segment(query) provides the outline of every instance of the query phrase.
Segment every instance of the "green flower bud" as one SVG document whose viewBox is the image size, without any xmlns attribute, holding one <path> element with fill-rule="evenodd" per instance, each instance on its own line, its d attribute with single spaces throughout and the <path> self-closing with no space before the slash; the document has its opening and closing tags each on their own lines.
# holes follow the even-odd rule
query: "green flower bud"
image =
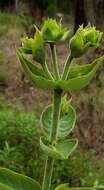
<svg viewBox="0 0 104 190">
<path fill-rule="evenodd" d="M 54 43 L 58 41 L 63 41 L 67 39 L 69 35 L 69 31 L 65 28 L 63 28 L 62 29 L 61 24 L 57 24 L 57 23 L 56 21 L 52 19 L 49 19 L 45 21 L 42 27 L 41 32 L 42 32 L 44 41 L 50 43 Z"/>
<path fill-rule="evenodd" d="M 31 54 L 32 52 L 32 47 L 33 39 L 31 38 L 25 37 L 22 42 L 22 48 L 23 52 L 27 54 Z"/>
<path fill-rule="evenodd" d="M 36 31 L 32 45 L 32 55 L 34 60 L 42 64 L 45 62 L 45 50 L 44 43 L 41 32 L 37 29 L 37 31 Z"/>
<path fill-rule="evenodd" d="M 99 47 L 102 36 L 103 33 L 95 29 L 97 28 L 93 26 L 92 28 L 90 24 L 87 26 L 86 26 L 83 32 L 83 37 L 85 38 L 85 42 L 90 42 L 90 47 L 96 47 L 94 48 Z"/>
<path fill-rule="evenodd" d="M 69 105 L 70 105 L 72 99 L 68 100 L 67 99 L 67 95 L 66 95 L 62 98 L 61 107 L 61 116 L 65 114 L 66 112 L 66 115 L 69 109 Z"/>
<path fill-rule="evenodd" d="M 42 64 L 45 62 L 45 57 L 44 46 L 44 42 L 42 37 L 42 33 L 36 28 L 36 32 L 34 36 L 34 38 L 31 38 L 25 37 L 22 42 L 22 46 L 21 50 L 25 53 L 28 54 L 32 54 L 33 59 L 38 62 Z"/>
<path fill-rule="evenodd" d="M 81 25 L 75 34 L 70 41 L 71 56 L 72 55 L 74 57 L 79 57 L 85 53 L 89 47 L 93 47 L 95 48 L 99 47 L 102 36 L 103 33 L 97 30 L 96 29 L 93 25 L 93 28 L 90 24 L 84 28 L 83 29 L 83 25 Z"/>
</svg>

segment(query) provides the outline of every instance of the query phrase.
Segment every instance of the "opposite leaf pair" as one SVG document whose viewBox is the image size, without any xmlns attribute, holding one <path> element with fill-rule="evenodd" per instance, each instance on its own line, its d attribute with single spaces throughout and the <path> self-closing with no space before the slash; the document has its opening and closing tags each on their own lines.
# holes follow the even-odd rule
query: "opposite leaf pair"
<svg viewBox="0 0 104 190">
<path fill-rule="evenodd" d="M 40 142 L 40 146 L 44 153 L 51 157 L 55 159 L 59 159 L 61 160 L 68 159 L 68 158 L 70 155 L 75 149 L 78 143 L 77 139 L 65 139 L 65 137 L 69 135 L 69 134 L 73 129 L 75 125 L 76 118 L 76 114 L 74 109 L 70 104 L 70 102 L 66 100 L 66 97 L 64 97 L 61 103 L 60 118 L 59 118 L 57 134 L 57 141 L 56 141 L 52 144 L 50 144 L 50 137 L 52 120 L 53 106 L 53 105 L 46 107 L 41 116 L 40 122 L 41 120 L 41 126 L 44 133 L 47 139 L 43 138 L 41 138 Z M 64 139 L 66 140 L 63 140 Z"/>
<path fill-rule="evenodd" d="M 45 21 L 40 31 L 35 25 L 36 30 L 36 34 L 35 32 L 34 38 L 29 38 L 27 37 L 23 39 L 22 45 L 22 49 L 24 53 L 28 54 L 32 54 L 34 60 L 42 64 L 43 65 L 45 61 L 45 44 L 48 43 L 54 44 L 55 43 L 58 41 L 63 41 L 68 37 L 69 33 L 70 32 L 65 29 L 67 28 L 62 28 L 60 23 L 60 25 L 58 25 L 56 21 L 51 19 L 47 19 L 49 20 Z"/>
<path fill-rule="evenodd" d="M 66 80 L 51 80 L 48 78 L 47 78 L 46 74 L 42 68 L 40 68 L 36 65 L 35 65 L 30 61 L 24 57 L 23 53 L 19 50 L 18 51 L 18 56 L 24 70 L 27 75 L 34 85 L 35 85 L 40 88 L 45 89 L 61 89 L 67 91 L 78 90 L 86 86 L 92 78 L 96 72 L 96 71 L 99 66 L 103 61 L 104 60 L 104 56 L 101 57 L 96 59 L 90 64 L 85 65 L 81 66 L 77 66 L 71 67 L 68 75 L 68 79 Z"/>
</svg>

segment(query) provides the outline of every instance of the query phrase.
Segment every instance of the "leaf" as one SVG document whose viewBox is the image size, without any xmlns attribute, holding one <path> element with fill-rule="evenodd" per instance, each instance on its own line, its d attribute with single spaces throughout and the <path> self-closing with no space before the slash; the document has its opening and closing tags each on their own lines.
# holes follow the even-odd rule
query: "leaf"
<svg viewBox="0 0 104 190">
<path fill-rule="evenodd" d="M 59 186 L 54 189 L 56 190 L 96 190 L 96 188 L 92 187 L 69 187 L 65 184 L 63 184 L 59 185 Z"/>
<path fill-rule="evenodd" d="M 33 83 L 35 85 L 40 88 L 45 89 L 62 89 L 68 91 L 74 90 L 78 90 L 86 86 L 94 75 L 100 63 L 104 60 L 104 56 L 101 57 L 97 59 L 91 64 L 86 65 L 82 66 L 72 67 L 70 68 L 70 72 L 68 78 L 68 80 L 61 80 L 57 81 L 48 79 L 43 76 L 37 75 L 40 73 L 39 68 L 37 73 L 36 66 L 35 66 L 33 71 L 33 65 L 30 66 L 30 62 L 29 64 L 25 61 L 21 55 L 20 57 L 21 52 L 19 52 L 18 56 L 19 54 L 20 61 L 25 72 L 30 79 Z"/>
<path fill-rule="evenodd" d="M 0 190 L 41 190 L 41 188 L 40 184 L 31 178 L 15 172 L 5 168 L 0 168 Z"/>
<path fill-rule="evenodd" d="M 24 57 L 23 53 L 21 53 L 21 50 L 18 50 L 17 52 L 20 62 L 23 62 L 28 66 L 32 73 L 34 73 L 36 75 L 43 76 L 44 78 L 45 75 L 43 69 L 38 67 L 30 61 Z"/>
<path fill-rule="evenodd" d="M 0 190 L 14 190 L 5 185 L 1 183 L 0 184 Z"/>
<path fill-rule="evenodd" d="M 66 187 L 67 189 L 69 184 L 65 183 L 67 184 L 62 184 L 57 186 L 55 189 L 55 190 L 59 190 L 63 189 L 64 190 Z"/>
<path fill-rule="evenodd" d="M 98 70 L 99 63 L 100 65 L 102 61 L 103 63 L 104 57 L 103 55 L 102 57 L 95 59 L 92 64 L 82 65 L 84 66 L 79 66 L 71 67 L 70 70 L 68 77 L 68 80 L 66 81 L 60 81 L 58 85 L 61 86 L 59 87 L 65 90 L 78 90 L 86 86 L 87 84 L 88 86 L 88 84 L 96 72 L 97 68 Z"/>
<path fill-rule="evenodd" d="M 68 135 L 73 129 L 75 125 L 76 118 L 76 114 L 74 108 L 69 104 L 68 104 L 66 109 L 63 112 L 62 108 L 62 104 L 61 107 L 61 112 L 59 122 L 57 137 L 60 139 L 62 139 Z M 42 114 L 40 119 L 41 127 L 47 137 L 49 138 L 51 129 L 52 121 L 52 107 L 54 106 L 50 105 L 47 107 L 46 107 Z"/>
<path fill-rule="evenodd" d="M 40 141 L 40 146 L 44 153 L 51 157 L 55 159 L 63 160 L 68 159 L 68 158 L 75 149 L 76 148 L 78 143 L 77 139 L 69 139 L 71 140 L 67 139 L 63 141 L 60 141 L 54 144 L 55 145 L 50 145 L 46 140 L 41 138 Z"/>
<path fill-rule="evenodd" d="M 33 70 L 33 65 L 30 65 L 30 62 L 27 63 L 27 62 L 23 57 L 20 52 L 18 53 L 19 59 L 25 72 L 34 85 L 35 85 L 40 88 L 45 89 L 53 89 L 55 88 L 55 84 L 54 81 L 48 79 L 44 77 L 39 75 L 40 74 L 40 70 L 38 68 L 37 70 L 35 66 Z"/>
</svg>

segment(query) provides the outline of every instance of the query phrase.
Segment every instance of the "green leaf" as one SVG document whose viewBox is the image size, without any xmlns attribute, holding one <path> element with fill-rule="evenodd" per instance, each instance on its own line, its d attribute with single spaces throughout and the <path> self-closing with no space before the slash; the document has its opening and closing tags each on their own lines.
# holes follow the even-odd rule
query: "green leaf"
<svg viewBox="0 0 104 190">
<path fill-rule="evenodd" d="M 14 190 L 5 185 L 1 183 L 0 184 L 0 190 Z"/>
<path fill-rule="evenodd" d="M 18 52 L 18 56 L 22 66 L 25 72 L 34 85 L 35 85 L 40 88 L 45 89 L 53 89 L 55 88 L 55 84 L 54 81 L 49 80 L 43 76 L 41 76 L 43 72 L 42 72 L 40 76 L 40 72 L 42 71 L 38 68 L 37 69 L 35 65 L 33 68 L 33 64 L 29 64 L 31 63 L 29 62 L 25 59 L 24 58 L 21 52 Z"/>
<path fill-rule="evenodd" d="M 69 187 L 65 184 L 63 184 L 59 185 L 59 186 L 54 189 L 56 190 L 96 190 L 96 188 L 92 187 Z"/>
<path fill-rule="evenodd" d="M 45 89 L 62 89 L 68 91 L 74 90 L 78 90 L 86 86 L 94 75 L 100 63 L 104 60 L 104 56 L 101 57 L 97 59 L 91 64 L 86 65 L 82 66 L 72 67 L 71 66 L 68 78 L 68 80 L 61 80 L 57 81 L 51 80 L 45 77 L 46 76 L 40 76 L 43 75 L 39 73 L 41 73 L 41 70 L 35 66 L 33 70 L 33 65 L 28 62 L 24 59 L 23 60 L 23 55 L 20 54 L 23 54 L 19 51 L 18 55 L 23 68 L 25 72 L 30 79 L 33 83 L 35 85 L 40 88 Z"/>
<path fill-rule="evenodd" d="M 44 72 L 42 68 L 40 68 L 24 57 L 23 53 L 21 53 L 21 49 L 20 48 L 17 52 L 19 59 L 21 63 L 24 62 L 28 67 L 31 71 L 33 73 L 36 75 L 44 77 L 45 76 Z"/>
<path fill-rule="evenodd" d="M 88 84 L 96 72 L 96 71 L 98 68 L 99 64 L 101 64 L 104 60 L 104 56 L 101 57 L 96 59 L 95 59 L 92 64 L 88 64 L 81 66 L 79 66 L 71 67 L 70 70 L 68 77 L 69 78 L 65 81 L 60 81 L 58 85 L 61 86 L 59 87 L 65 90 L 78 90 L 86 86 L 87 84 L 88 86 Z"/>
<path fill-rule="evenodd" d="M 60 141 L 54 144 L 55 145 L 48 144 L 50 143 L 46 140 L 41 138 L 40 140 L 40 144 L 41 148 L 45 154 L 46 154 L 51 157 L 55 159 L 63 160 L 68 159 L 68 158 L 75 149 L 76 148 L 78 143 L 77 139 L 69 139 L 71 140 L 67 139 L 63 141 Z"/>
<path fill-rule="evenodd" d="M 31 178 L 17 173 L 5 168 L 0 168 L 0 190 L 41 190 L 41 188 L 40 184 Z"/>
<path fill-rule="evenodd" d="M 59 122 L 57 137 L 60 139 L 62 139 L 68 135 L 73 129 L 75 125 L 76 118 L 76 114 L 74 109 L 69 103 L 63 112 L 62 104 L 61 107 L 61 112 Z M 54 106 L 50 105 L 47 107 L 46 107 L 41 116 L 41 119 L 40 120 L 42 129 L 47 137 L 49 138 L 51 129 L 52 119 L 52 107 Z"/>
<path fill-rule="evenodd" d="M 60 184 L 62 185 L 58 185 L 55 189 L 56 190 L 64 190 L 69 187 L 67 186 L 70 184 Z"/>
</svg>

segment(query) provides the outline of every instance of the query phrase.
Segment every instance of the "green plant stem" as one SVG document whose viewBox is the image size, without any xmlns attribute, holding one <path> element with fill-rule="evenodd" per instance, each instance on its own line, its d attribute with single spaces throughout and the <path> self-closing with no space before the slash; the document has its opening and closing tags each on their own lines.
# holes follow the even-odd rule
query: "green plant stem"
<svg viewBox="0 0 104 190">
<path fill-rule="evenodd" d="M 60 79 L 59 69 L 58 66 L 57 59 L 56 50 L 56 46 L 53 44 L 50 45 L 51 50 L 52 60 L 52 64 L 54 72 L 55 78 L 56 80 Z"/>
<path fill-rule="evenodd" d="M 61 97 L 62 91 L 63 90 L 57 89 L 55 91 L 54 89 L 53 103 L 53 111 L 52 126 L 50 136 L 50 142 L 54 142 L 52 141 L 57 140 L 57 135 L 58 125 L 60 114 L 61 101 Z"/>
<path fill-rule="evenodd" d="M 47 63 L 46 65 L 46 60 L 45 63 L 43 65 L 44 72 L 45 72 L 47 76 L 50 80 L 54 80 L 54 79 L 48 68 Z"/>
<path fill-rule="evenodd" d="M 67 80 L 67 79 L 69 72 L 70 66 L 72 62 L 73 57 L 70 55 L 69 55 L 65 63 L 65 64 L 62 76 L 62 80 Z"/>
<path fill-rule="evenodd" d="M 48 157 L 47 156 L 45 165 L 44 176 L 43 181 L 42 190 L 50 190 L 51 186 L 51 181 L 53 169 L 54 159 L 50 157 Z"/>
<path fill-rule="evenodd" d="M 58 90 L 54 90 L 53 103 L 53 114 L 52 123 L 52 127 L 50 135 L 50 142 L 51 144 L 56 141 L 57 141 L 57 137 L 58 125 L 60 115 L 61 99 L 62 90 L 56 89 Z M 51 180 L 52 176 L 53 168 L 54 159 L 50 157 L 47 157 L 46 162 L 45 168 L 43 181 L 42 190 L 50 190 L 51 184 Z"/>
</svg>

